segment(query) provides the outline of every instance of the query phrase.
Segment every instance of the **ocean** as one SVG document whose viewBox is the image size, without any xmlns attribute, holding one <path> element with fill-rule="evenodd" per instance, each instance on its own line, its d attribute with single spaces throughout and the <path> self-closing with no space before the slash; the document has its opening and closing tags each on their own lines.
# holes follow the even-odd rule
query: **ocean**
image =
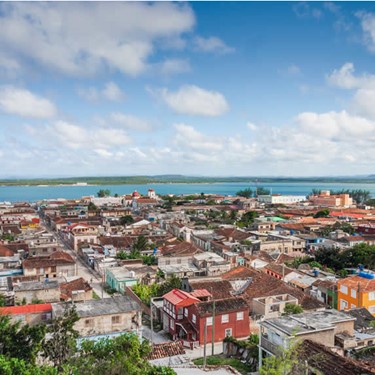
<svg viewBox="0 0 375 375">
<path fill-rule="evenodd" d="M 170 194 L 198 194 L 202 193 L 209 194 L 235 195 L 240 190 L 247 188 L 256 189 L 255 184 L 243 183 L 205 183 L 201 184 L 179 183 L 169 183 L 165 184 L 152 184 L 114 185 L 66 186 L 0 186 L 0 202 L 11 202 L 24 201 L 33 202 L 44 199 L 51 199 L 62 198 L 71 199 L 94 195 L 101 189 L 109 189 L 112 195 L 117 194 L 122 195 L 131 193 L 135 190 L 142 194 L 147 194 L 148 189 L 153 188 L 156 193 L 161 195 Z M 273 183 L 260 183 L 257 185 L 271 190 L 273 194 L 298 195 L 308 195 L 314 188 L 324 190 L 361 189 L 370 191 L 372 197 L 375 198 L 375 183 L 325 183 L 313 182 L 309 183 L 305 182 L 277 182 Z"/>
</svg>

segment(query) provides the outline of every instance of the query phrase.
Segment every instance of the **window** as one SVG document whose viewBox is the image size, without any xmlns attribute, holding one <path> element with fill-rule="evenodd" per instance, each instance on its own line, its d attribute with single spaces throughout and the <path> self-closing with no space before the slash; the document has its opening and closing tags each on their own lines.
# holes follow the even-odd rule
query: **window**
<svg viewBox="0 0 375 375">
<path fill-rule="evenodd" d="M 212 326 L 213 320 L 213 318 L 212 317 L 208 317 L 207 316 L 206 321 L 207 326 Z"/>
<path fill-rule="evenodd" d="M 371 292 L 369 294 L 369 299 L 370 301 L 375 300 L 375 291 Z"/>
<path fill-rule="evenodd" d="M 357 294 L 357 293 L 355 289 L 351 289 L 351 296 L 352 298 L 356 298 Z"/>
<path fill-rule="evenodd" d="M 244 318 L 244 312 L 237 312 L 236 317 L 237 320 L 243 320 Z"/>
<path fill-rule="evenodd" d="M 112 316 L 112 324 L 117 324 L 121 323 L 120 316 Z"/>
<path fill-rule="evenodd" d="M 94 320 L 92 319 L 86 319 L 85 322 L 85 327 L 93 327 L 94 325 Z"/>
<path fill-rule="evenodd" d="M 232 336 L 232 329 L 230 328 L 226 329 L 225 330 L 225 335 L 226 337 L 231 336 Z"/>
<path fill-rule="evenodd" d="M 196 315 L 194 314 L 192 314 L 192 322 L 195 323 L 196 323 Z"/>
<path fill-rule="evenodd" d="M 371 314 L 375 314 L 375 306 L 370 306 L 368 309 Z"/>
<path fill-rule="evenodd" d="M 225 315 L 222 315 L 221 319 L 221 323 L 227 323 L 229 322 L 229 318 L 228 314 L 223 314 Z"/>
<path fill-rule="evenodd" d="M 172 318 L 170 321 L 170 328 L 173 329 L 175 328 L 174 321 Z"/>
<path fill-rule="evenodd" d="M 340 299 L 340 310 L 342 310 L 348 308 L 348 302 L 344 300 Z"/>
<path fill-rule="evenodd" d="M 348 294 L 348 288 L 346 286 L 342 285 L 340 287 L 340 291 L 344 294 Z"/>
<path fill-rule="evenodd" d="M 187 317 L 188 317 L 188 310 L 186 307 L 184 310 L 184 316 Z"/>
</svg>

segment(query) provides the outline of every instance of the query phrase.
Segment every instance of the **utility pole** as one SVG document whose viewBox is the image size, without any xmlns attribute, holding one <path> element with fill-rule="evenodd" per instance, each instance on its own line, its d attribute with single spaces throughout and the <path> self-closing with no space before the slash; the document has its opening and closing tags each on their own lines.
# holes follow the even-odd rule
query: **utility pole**
<svg viewBox="0 0 375 375">
<path fill-rule="evenodd" d="M 207 362 L 206 354 L 206 350 L 207 334 L 207 319 L 205 319 L 204 328 L 204 348 L 203 365 L 204 370 L 206 367 L 206 360 Z"/>
<path fill-rule="evenodd" d="M 150 307 L 150 314 L 151 316 L 150 315 L 151 325 L 151 349 L 153 349 L 153 298 L 151 298 Z"/>
<path fill-rule="evenodd" d="M 210 355 L 214 356 L 214 352 L 215 336 L 215 312 L 216 304 L 215 300 L 213 296 L 212 290 L 212 286 L 211 288 L 211 293 L 213 300 L 213 304 L 212 321 L 212 354 Z"/>
</svg>

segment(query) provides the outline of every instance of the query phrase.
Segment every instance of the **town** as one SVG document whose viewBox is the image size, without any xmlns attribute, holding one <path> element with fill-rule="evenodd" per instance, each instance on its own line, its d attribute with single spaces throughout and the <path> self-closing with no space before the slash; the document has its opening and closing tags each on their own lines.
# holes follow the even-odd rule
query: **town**
<svg viewBox="0 0 375 375">
<path fill-rule="evenodd" d="M 0 333 L 3 339 L 12 326 L 17 331 L 44 326 L 51 338 L 30 349 L 39 364 L 56 366 L 64 374 L 64 364 L 72 360 L 67 341 L 58 341 L 56 327 L 74 315 L 71 328 L 76 342 L 97 342 L 103 339 L 118 340 L 126 337 L 139 343 L 148 342 L 150 347 L 143 361 L 156 369 L 170 369 L 172 374 L 200 373 L 208 368 L 215 374 L 235 373 L 240 374 L 270 374 L 275 367 L 298 367 L 296 374 L 374 374 L 375 370 L 375 203 L 366 191 L 340 191 L 314 190 L 308 197 L 274 194 L 261 186 L 254 191 L 245 189 L 232 196 L 199 193 L 191 195 L 160 195 L 151 187 L 145 196 L 136 191 L 113 196 L 109 190 L 99 190 L 96 195 L 72 199 L 47 199 L 36 202 L 0 203 L 0 212 Z M 5 340 L 0 343 L 0 353 L 12 353 L 13 345 Z M 143 373 L 170 374 L 166 372 L 149 372 L 143 366 Z M 88 358 L 91 349 L 82 344 Z M 56 346 L 63 347 L 56 355 Z"/>
</svg>

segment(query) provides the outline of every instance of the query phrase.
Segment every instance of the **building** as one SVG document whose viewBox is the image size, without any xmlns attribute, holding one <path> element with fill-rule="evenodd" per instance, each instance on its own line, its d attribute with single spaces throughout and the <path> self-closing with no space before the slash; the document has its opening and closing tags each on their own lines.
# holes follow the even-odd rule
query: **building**
<svg viewBox="0 0 375 375">
<path fill-rule="evenodd" d="M 206 342 L 212 342 L 212 332 L 214 329 L 214 342 L 220 342 L 227 336 L 232 336 L 238 338 L 243 338 L 248 336 L 250 332 L 249 317 L 249 307 L 244 299 L 235 297 L 219 300 L 212 301 L 212 296 L 206 289 L 196 290 L 191 293 L 175 289 L 163 296 L 163 327 L 164 331 L 169 332 L 174 340 L 182 340 L 185 346 L 192 347 L 204 344 L 204 333 L 206 324 L 207 331 Z"/>
<path fill-rule="evenodd" d="M 29 304 L 34 303 L 39 303 L 41 300 L 43 303 L 52 302 L 56 302 L 60 301 L 60 292 L 59 285 L 57 280 L 52 280 L 50 281 L 37 281 L 17 282 L 13 284 L 13 287 L 15 303 Z"/>
<path fill-rule="evenodd" d="M 311 203 L 316 206 L 325 207 L 349 207 L 353 205 L 353 201 L 351 197 L 347 194 L 332 195 L 331 196 L 330 191 L 321 191 L 319 195 L 313 195 L 308 198 Z"/>
<path fill-rule="evenodd" d="M 259 349 L 260 353 L 259 358 L 262 359 L 262 352 L 276 356 L 280 354 L 280 348 L 288 348 L 293 341 L 309 340 L 330 347 L 334 347 L 336 339 L 345 337 L 347 339 L 341 340 L 342 348 L 347 348 L 355 346 L 354 331 L 354 321 L 357 319 L 335 310 L 324 310 L 315 312 L 298 314 L 265 320 L 260 322 Z"/>
<path fill-rule="evenodd" d="M 364 307 L 375 317 L 375 273 L 360 272 L 358 275 L 341 279 L 337 282 L 338 290 L 338 306 L 339 310 L 348 310 L 354 308 L 359 308 Z"/>
<path fill-rule="evenodd" d="M 57 251 L 47 256 L 33 257 L 24 260 L 22 264 L 23 271 L 25 276 L 32 276 L 36 275 L 40 277 L 40 280 L 44 281 L 46 278 L 50 279 L 59 277 L 63 276 L 66 277 L 71 276 L 75 276 L 76 270 L 76 264 L 74 260 L 68 253 L 61 251 Z"/>
<path fill-rule="evenodd" d="M 117 296 L 119 297 L 108 298 L 97 300 L 92 300 L 84 302 L 78 302 L 74 304 L 77 313 L 80 319 L 75 323 L 74 327 L 79 333 L 81 337 L 104 335 L 110 336 L 120 334 L 126 332 L 131 332 L 136 333 L 141 337 L 142 322 L 141 317 L 142 314 L 140 305 L 127 296 Z M 66 304 L 64 303 L 52 304 L 52 316 L 57 317 L 62 316 L 64 312 Z"/>
<path fill-rule="evenodd" d="M 302 196 L 294 195 L 296 196 L 290 195 L 286 195 L 275 194 L 271 195 L 258 195 L 257 198 L 259 203 L 270 204 L 282 204 L 286 205 L 291 204 L 296 204 L 300 202 L 302 202 L 306 200 L 306 196 Z"/>
<path fill-rule="evenodd" d="M 8 315 L 13 322 L 18 322 L 19 320 L 23 324 L 27 324 L 33 326 L 38 324 L 47 322 L 51 319 L 52 315 L 52 305 L 49 303 L 45 304 L 33 304 L 18 306 L 0 307 L 0 315 Z"/>
</svg>

